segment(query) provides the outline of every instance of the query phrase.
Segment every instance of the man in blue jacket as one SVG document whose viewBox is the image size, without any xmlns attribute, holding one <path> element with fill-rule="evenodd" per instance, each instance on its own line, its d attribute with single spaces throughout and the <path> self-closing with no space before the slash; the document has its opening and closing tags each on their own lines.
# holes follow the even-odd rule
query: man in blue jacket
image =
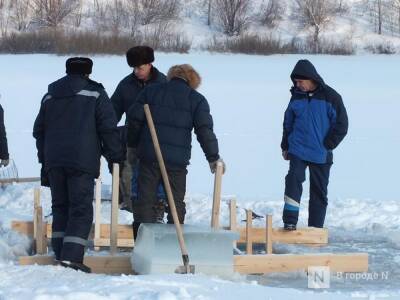
<svg viewBox="0 0 400 300">
<path fill-rule="evenodd" d="M 129 49 L 126 54 L 127 64 L 134 70 L 127 76 L 121 80 L 111 98 L 111 99 L 117 118 L 118 123 L 124 114 L 127 114 L 128 110 L 135 102 L 138 95 L 143 89 L 145 86 L 157 83 L 161 83 L 166 81 L 166 76 L 155 67 L 153 65 L 154 59 L 154 51 L 151 47 L 145 46 L 136 46 Z M 120 181 L 120 208 L 132 212 L 131 182 L 137 163 L 136 148 L 127 147 L 127 156 L 122 169 Z M 122 134 L 126 136 L 126 128 L 125 125 L 122 129 Z M 159 213 L 164 215 L 164 210 Z"/>
<path fill-rule="evenodd" d="M 295 230 L 297 225 L 302 189 L 302 184 L 305 180 L 305 169 L 309 167 L 310 177 L 310 193 L 308 226 L 323 228 L 328 203 L 327 192 L 330 168 L 333 162 L 332 150 L 336 148 L 346 135 L 348 128 L 348 119 L 346 110 L 339 94 L 325 83 L 309 60 L 299 60 L 291 74 L 291 79 L 294 85 L 291 90 L 292 96 L 285 113 L 283 127 L 283 135 L 281 145 L 283 158 L 290 161 L 289 171 L 285 179 L 285 189 L 283 217 L 284 229 L 289 230 Z"/>
<path fill-rule="evenodd" d="M 210 166 L 211 172 L 215 172 L 218 161 L 223 162 L 219 155 L 218 142 L 213 130 L 213 121 L 208 103 L 205 97 L 196 91 L 201 81 L 199 74 L 188 64 L 171 67 L 167 75 L 168 83 L 154 84 L 145 88 L 138 97 L 137 101 L 130 109 L 128 113 L 128 146 L 137 147 L 139 160 L 138 199 L 134 204 L 134 217 L 133 230 L 136 237 L 140 223 L 157 223 L 157 216 L 155 208 L 157 204 L 157 187 L 162 180 L 161 174 L 150 133 L 144 113 L 144 104 L 148 104 L 152 114 L 175 201 L 179 221 L 183 224 L 186 212 L 184 198 L 186 190 L 186 182 L 187 168 L 191 155 L 192 130 L 195 133 Z M 167 223 L 173 223 L 172 214 L 168 212 Z"/>
<path fill-rule="evenodd" d="M 39 113 L 34 123 L 33 134 L 36 140 L 39 161 L 42 165 L 42 185 L 50 186 L 52 199 L 52 247 L 54 251 L 56 260 L 63 266 L 90 273 L 90 269 L 83 264 L 84 251 L 92 225 L 93 217 L 94 179 L 99 176 L 100 162 L 100 155 L 105 156 L 109 163 L 122 163 L 125 158 L 117 127 L 117 122 L 114 110 L 105 90 L 101 84 L 89 79 L 93 63 L 89 58 L 79 57 L 67 59 L 66 66 L 67 75 L 49 85 L 48 91 L 42 100 Z"/>
</svg>

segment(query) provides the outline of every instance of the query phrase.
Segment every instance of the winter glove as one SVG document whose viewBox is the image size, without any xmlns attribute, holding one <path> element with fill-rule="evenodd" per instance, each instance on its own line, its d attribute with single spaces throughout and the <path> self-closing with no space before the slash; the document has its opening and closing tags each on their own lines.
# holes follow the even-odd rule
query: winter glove
<svg viewBox="0 0 400 300">
<path fill-rule="evenodd" d="M 48 173 L 45 171 L 43 166 L 42 165 L 40 177 L 41 181 L 41 186 L 48 187 L 50 187 L 49 179 L 48 177 Z"/>
<path fill-rule="evenodd" d="M 4 167 L 8 166 L 9 162 L 9 159 L 2 159 L 0 162 L 0 167 Z"/>
<path fill-rule="evenodd" d="M 209 164 L 211 172 L 212 173 L 214 174 L 216 171 L 217 167 L 217 163 L 220 162 L 222 163 L 223 167 L 223 174 L 225 173 L 226 169 L 226 165 L 224 161 L 220 158 L 217 160 L 209 163 Z"/>
<path fill-rule="evenodd" d="M 108 167 L 110 174 L 113 174 L 113 165 L 114 163 L 118 163 L 119 165 L 119 170 L 120 176 L 121 176 L 124 164 L 124 162 L 108 162 Z"/>
</svg>

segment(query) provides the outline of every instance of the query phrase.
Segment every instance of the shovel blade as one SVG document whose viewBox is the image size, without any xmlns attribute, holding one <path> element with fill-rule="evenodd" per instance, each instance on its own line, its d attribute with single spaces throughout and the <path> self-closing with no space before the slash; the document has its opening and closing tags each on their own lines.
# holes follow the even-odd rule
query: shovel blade
<svg viewBox="0 0 400 300">
<path fill-rule="evenodd" d="M 195 272 L 195 266 L 193 265 L 181 265 L 183 266 L 179 266 L 175 269 L 175 273 L 180 274 L 194 274 Z"/>
</svg>

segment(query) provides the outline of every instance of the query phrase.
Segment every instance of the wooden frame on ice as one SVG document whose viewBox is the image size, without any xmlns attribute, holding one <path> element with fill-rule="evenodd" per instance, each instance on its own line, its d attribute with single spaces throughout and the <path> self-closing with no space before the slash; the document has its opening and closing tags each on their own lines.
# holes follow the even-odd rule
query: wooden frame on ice
<svg viewBox="0 0 400 300">
<path fill-rule="evenodd" d="M 243 274 L 261 274 L 279 272 L 286 272 L 304 270 L 311 266 L 329 266 L 331 271 L 338 272 L 368 272 L 368 254 L 364 253 L 353 254 L 300 254 L 244 255 L 234 255 L 234 271 Z M 130 256 L 85 256 L 84 263 L 90 267 L 93 273 L 116 274 L 133 274 Z M 50 265 L 54 264 L 54 259 L 50 256 L 27 256 L 19 258 L 20 265 L 30 265 L 34 264 L 43 265 Z"/>
</svg>

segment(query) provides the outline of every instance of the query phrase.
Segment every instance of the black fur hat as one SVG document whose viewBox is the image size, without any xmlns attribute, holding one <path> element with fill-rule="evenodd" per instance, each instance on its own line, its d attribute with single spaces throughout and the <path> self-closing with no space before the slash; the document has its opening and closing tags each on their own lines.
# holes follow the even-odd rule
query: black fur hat
<svg viewBox="0 0 400 300">
<path fill-rule="evenodd" d="M 154 51 L 151 47 L 147 46 L 136 46 L 129 49 L 126 54 L 127 62 L 130 67 L 137 67 L 144 64 L 149 64 L 153 62 L 154 62 Z"/>
<path fill-rule="evenodd" d="M 66 60 L 66 73 L 69 74 L 77 74 L 84 75 L 91 74 L 92 72 L 93 62 L 90 58 L 82 57 L 73 57 Z"/>
</svg>

